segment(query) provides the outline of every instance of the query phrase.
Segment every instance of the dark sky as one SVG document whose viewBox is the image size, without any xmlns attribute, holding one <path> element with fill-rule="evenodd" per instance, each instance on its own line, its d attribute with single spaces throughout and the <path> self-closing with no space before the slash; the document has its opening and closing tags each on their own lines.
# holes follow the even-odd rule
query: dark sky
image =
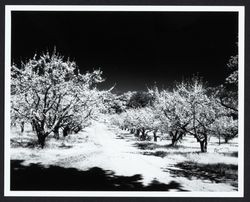
<svg viewBox="0 0 250 202">
<path fill-rule="evenodd" d="M 25 60 L 31 57 L 36 53 L 48 50 L 52 51 L 55 45 L 60 54 L 75 60 L 82 72 L 100 68 L 103 70 L 106 81 L 101 87 L 109 87 L 116 83 L 116 91 L 139 90 L 145 90 L 147 86 L 151 86 L 156 82 L 158 86 L 168 88 L 172 86 L 174 81 L 179 81 L 198 73 L 211 85 L 217 85 L 222 83 L 228 73 L 226 64 L 231 55 L 237 54 L 238 26 L 238 17 L 237 13 L 229 12 L 85 12 L 52 12 L 16 11 L 12 13 L 12 61 L 17 63 L 21 60 Z"/>
</svg>

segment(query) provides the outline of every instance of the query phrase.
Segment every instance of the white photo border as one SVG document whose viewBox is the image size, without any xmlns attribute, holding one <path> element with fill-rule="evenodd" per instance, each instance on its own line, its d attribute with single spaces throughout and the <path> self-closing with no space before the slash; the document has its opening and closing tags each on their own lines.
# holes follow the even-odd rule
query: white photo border
<svg viewBox="0 0 250 202">
<path fill-rule="evenodd" d="M 26 196 L 49 197 L 56 197 L 60 196 L 71 197 L 221 197 L 225 198 L 232 197 L 244 197 L 244 88 L 244 61 L 245 54 L 244 50 L 245 40 L 244 41 L 245 33 L 245 6 L 110 6 L 106 5 L 94 6 L 88 6 L 56 5 L 6 5 L 5 8 L 5 94 L 4 107 L 5 105 L 4 118 L 5 122 L 4 129 L 4 196 Z M 164 12 L 171 11 L 194 12 L 238 12 L 238 34 L 239 74 L 239 92 L 238 96 L 239 100 L 239 132 L 238 139 L 239 137 L 238 164 L 238 191 L 232 192 L 178 192 L 156 191 L 78 191 L 11 191 L 10 188 L 10 84 L 11 78 L 10 74 L 11 64 L 11 11 L 141 11 Z"/>
</svg>

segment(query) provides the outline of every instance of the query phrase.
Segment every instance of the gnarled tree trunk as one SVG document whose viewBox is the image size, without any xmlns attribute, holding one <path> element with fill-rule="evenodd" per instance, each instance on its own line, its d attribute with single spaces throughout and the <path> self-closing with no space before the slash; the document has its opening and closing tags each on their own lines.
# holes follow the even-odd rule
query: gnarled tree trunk
<svg viewBox="0 0 250 202">
<path fill-rule="evenodd" d="M 38 142 L 41 147 L 44 148 L 45 144 L 45 141 L 46 137 L 50 134 L 47 132 L 45 132 L 43 125 L 44 124 L 37 122 L 39 121 L 34 120 L 32 121 L 36 132 L 38 138 Z"/>
<path fill-rule="evenodd" d="M 204 141 L 200 141 L 200 146 L 201 152 L 207 152 L 207 142 L 203 140 Z"/>
<path fill-rule="evenodd" d="M 176 146 L 178 142 L 182 137 L 184 133 L 177 130 L 174 132 L 170 132 L 172 138 L 171 141 L 171 146 Z"/>
<path fill-rule="evenodd" d="M 43 149 L 45 145 L 45 140 L 48 135 L 43 131 L 38 131 L 37 134 L 38 138 L 38 142 L 41 146 Z"/>
<path fill-rule="evenodd" d="M 200 142 L 200 146 L 201 152 L 207 152 L 207 136 L 205 133 L 204 138 L 205 139 L 198 141 Z"/>
</svg>

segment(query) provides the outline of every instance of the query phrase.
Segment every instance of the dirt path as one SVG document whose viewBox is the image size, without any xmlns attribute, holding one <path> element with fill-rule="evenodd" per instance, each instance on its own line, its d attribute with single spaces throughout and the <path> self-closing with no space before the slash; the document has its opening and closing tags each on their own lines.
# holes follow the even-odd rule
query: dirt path
<svg viewBox="0 0 250 202">
<path fill-rule="evenodd" d="M 79 170 L 86 171 L 94 167 L 97 167 L 103 170 L 112 172 L 117 176 L 124 176 L 128 177 L 133 176 L 141 176 L 135 180 L 137 180 L 145 186 L 149 186 L 153 182 L 167 185 L 170 191 L 186 190 L 191 191 L 231 191 L 235 188 L 230 185 L 223 183 L 215 183 L 208 180 L 179 176 L 172 173 L 168 170 L 178 169 L 174 166 L 178 161 L 185 160 L 185 157 L 180 155 L 170 155 L 163 157 L 152 155 L 145 155 L 145 151 L 134 145 L 138 142 L 133 135 L 126 131 L 122 131 L 116 128 L 112 128 L 109 124 L 102 122 L 95 122 L 91 127 L 87 128 L 82 132 L 76 135 L 72 135 L 68 140 L 63 140 L 57 141 L 52 138 L 48 141 L 49 146 L 45 149 L 31 148 L 12 148 L 11 155 L 11 159 L 16 160 L 24 160 L 23 165 L 40 164 L 46 167 L 53 165 L 68 168 L 75 168 Z M 174 183 L 179 185 L 177 190 L 176 186 L 168 186 Z M 66 147 L 61 147 L 61 144 L 66 145 Z M 183 159 L 177 159 L 181 157 Z"/>
<path fill-rule="evenodd" d="M 98 152 L 91 156 L 87 159 L 88 163 L 87 162 L 88 167 L 92 167 L 96 166 L 101 168 L 105 170 L 110 170 L 114 172 L 118 175 L 127 176 L 138 175 L 138 174 L 142 176 L 142 182 L 144 185 L 148 185 L 155 180 L 161 183 L 169 184 L 174 181 L 181 184 L 181 187 L 185 190 L 208 191 L 229 191 L 233 189 L 230 185 L 221 183 L 213 183 L 208 180 L 193 179 L 189 179 L 184 177 L 174 176 L 168 171 L 168 168 L 173 169 L 177 169 L 173 166 L 176 163 L 174 159 L 166 157 L 164 158 L 152 155 L 143 155 L 144 151 L 135 146 L 136 141 L 133 135 L 129 134 L 129 132 L 118 130 L 114 128 L 110 128 L 107 124 L 101 123 L 96 122 L 92 127 L 87 130 L 89 136 L 96 145 Z M 123 139 L 119 137 L 127 137 Z"/>
<path fill-rule="evenodd" d="M 89 161 L 89 166 L 97 166 L 105 169 L 114 171 L 118 175 L 131 176 L 129 175 L 141 174 L 143 177 L 143 183 L 147 184 L 158 177 L 165 178 L 169 178 L 169 173 L 163 172 L 161 168 L 165 165 L 164 161 L 159 157 L 148 156 L 142 155 L 140 150 L 133 145 L 133 141 L 125 141 L 125 139 L 121 139 L 116 135 L 114 130 L 108 128 L 104 123 L 98 123 L 88 131 L 90 135 L 93 140 L 97 144 L 99 152 L 98 155 L 95 155 L 88 159 Z M 132 135 L 125 133 L 128 139 L 133 139 Z"/>
</svg>

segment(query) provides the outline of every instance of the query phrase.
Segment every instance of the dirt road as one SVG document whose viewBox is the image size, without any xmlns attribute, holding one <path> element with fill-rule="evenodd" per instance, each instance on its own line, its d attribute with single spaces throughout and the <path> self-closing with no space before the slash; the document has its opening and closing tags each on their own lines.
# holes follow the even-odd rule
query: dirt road
<svg viewBox="0 0 250 202">
<path fill-rule="evenodd" d="M 87 128 L 82 132 L 80 134 L 74 135 L 65 140 L 57 141 L 52 138 L 48 141 L 48 145 L 46 149 L 28 148 L 11 148 L 11 160 L 24 160 L 22 164 L 28 166 L 31 164 L 38 164 L 47 167 L 52 166 L 59 166 L 65 168 L 75 168 L 81 171 L 86 171 L 94 167 L 96 167 L 108 172 L 112 172 L 115 176 L 123 176 L 127 177 L 132 176 L 141 176 L 135 179 L 144 186 L 148 186 L 153 183 L 155 184 L 160 183 L 167 185 L 172 184 L 178 184 L 178 186 L 169 186 L 168 191 L 178 191 L 182 190 L 193 191 L 231 191 L 236 189 L 229 184 L 223 183 L 216 183 L 207 179 L 200 179 L 196 177 L 176 175 L 170 172 L 170 170 L 180 170 L 180 168 L 176 168 L 175 164 L 182 161 L 185 161 L 186 156 L 182 154 L 180 156 L 180 151 L 170 153 L 165 156 L 158 156 L 153 152 L 166 152 L 170 151 L 164 145 L 164 143 L 160 142 L 156 144 L 160 150 L 149 148 L 150 149 L 138 147 L 142 142 L 136 140 L 134 136 L 128 132 L 113 128 L 108 124 L 104 122 L 95 122 L 91 127 Z M 143 145 L 152 144 L 154 142 L 144 142 Z"/>
<path fill-rule="evenodd" d="M 108 124 L 97 122 L 86 131 L 89 135 L 90 139 L 95 143 L 97 152 L 87 158 L 87 163 L 88 167 L 92 167 L 96 166 L 104 169 L 113 171 L 116 175 L 129 176 L 141 174 L 142 178 L 142 182 L 145 186 L 155 180 L 161 183 L 168 184 L 173 181 L 179 183 L 184 190 L 207 191 L 230 191 L 234 188 L 228 184 L 220 183 L 214 183 L 208 180 L 195 179 L 191 177 L 190 179 L 180 176 L 174 176 L 168 171 L 174 169 L 179 170 L 173 166 L 181 159 L 175 159 L 175 156 L 162 157 L 153 155 L 145 155 L 146 151 L 150 152 L 152 150 L 142 150 L 136 146 L 138 142 L 133 135 L 128 132 L 109 127 Z"/>
</svg>

